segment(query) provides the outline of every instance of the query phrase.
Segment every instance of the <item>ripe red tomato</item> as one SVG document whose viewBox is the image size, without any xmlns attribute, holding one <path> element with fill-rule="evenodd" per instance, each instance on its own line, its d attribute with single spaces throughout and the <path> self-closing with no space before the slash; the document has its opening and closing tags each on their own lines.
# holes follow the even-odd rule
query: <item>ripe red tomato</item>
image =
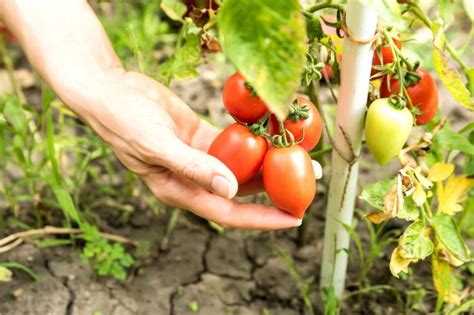
<svg viewBox="0 0 474 315">
<path fill-rule="evenodd" d="M 294 121 L 292 117 L 288 117 L 284 122 L 284 127 L 292 133 L 296 141 L 299 141 L 303 135 L 303 128 L 304 130 L 304 139 L 299 145 L 307 151 L 311 151 L 320 140 L 322 132 L 322 122 L 318 111 L 312 102 L 308 98 L 297 96 L 297 103 L 300 108 L 306 105 L 310 108 L 307 119 L 301 119 Z M 269 123 L 269 131 L 272 136 L 280 134 L 279 124 L 277 118 L 273 115 L 271 115 Z M 287 138 L 289 140 L 288 135 Z"/>
<path fill-rule="evenodd" d="M 234 123 L 226 128 L 218 135 L 209 148 L 208 153 L 223 162 L 234 174 L 239 184 L 245 183 L 254 177 L 260 171 L 265 154 L 268 149 L 268 142 L 264 137 L 258 136 L 249 131 L 247 127 L 238 123 Z"/>
<path fill-rule="evenodd" d="M 324 77 L 324 73 L 326 73 L 329 79 L 330 78 L 331 78 L 333 74 L 333 72 L 332 67 L 326 64 L 325 63 L 323 70 L 322 68 L 321 73 Z"/>
<path fill-rule="evenodd" d="M 392 51 L 390 47 L 386 42 L 384 39 L 381 47 L 379 51 L 374 51 L 373 57 L 372 66 L 378 66 L 392 63 L 394 60 L 394 56 Z M 396 47 L 397 46 L 400 50 L 401 48 L 401 42 L 396 38 L 392 38 L 393 41 Z M 379 70 L 372 68 L 371 73 L 371 75 L 374 75 L 379 72 Z M 382 61 L 381 59 L 382 56 Z"/>
<path fill-rule="evenodd" d="M 240 122 L 249 123 L 255 123 L 267 113 L 268 109 L 264 102 L 257 96 L 252 94 L 252 90 L 245 85 L 245 80 L 241 74 L 237 72 L 228 79 L 224 87 L 223 94 L 223 101 L 225 107 L 230 114 Z"/>
<path fill-rule="evenodd" d="M 421 76 L 420 80 L 414 84 L 407 87 L 406 89 L 411 102 L 417 109 L 421 113 L 416 115 L 416 125 L 424 125 L 431 121 L 437 111 L 439 98 L 438 93 L 438 89 L 432 76 L 425 70 L 419 67 L 416 72 Z M 392 78 L 390 82 L 390 88 L 388 84 L 387 78 L 384 78 L 380 88 L 380 95 L 384 98 L 399 92 L 400 86 L 399 81 Z M 408 100 L 407 105 L 410 109 L 410 103 Z"/>
<path fill-rule="evenodd" d="M 316 193 L 316 181 L 312 164 L 311 159 L 305 150 L 297 145 L 292 145 L 294 146 L 281 148 L 277 147 L 273 147 L 268 150 L 263 163 L 263 182 L 266 191 L 275 206 L 294 215 L 295 217 L 302 218 L 306 210 L 310 205 Z"/>
</svg>

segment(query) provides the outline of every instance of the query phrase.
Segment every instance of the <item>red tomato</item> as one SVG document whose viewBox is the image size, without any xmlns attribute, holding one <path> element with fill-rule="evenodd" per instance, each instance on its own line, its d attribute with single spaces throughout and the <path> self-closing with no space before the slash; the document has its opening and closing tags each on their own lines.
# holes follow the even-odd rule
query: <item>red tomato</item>
<svg viewBox="0 0 474 315">
<path fill-rule="evenodd" d="M 224 105 L 228 112 L 240 122 L 249 123 L 255 123 L 267 113 L 268 109 L 263 101 L 257 96 L 252 94 L 252 90 L 245 85 L 245 80 L 241 74 L 237 72 L 228 79 L 224 87 L 223 94 L 223 99 Z"/>
<path fill-rule="evenodd" d="M 331 78 L 333 74 L 333 72 L 332 67 L 326 64 L 325 66 L 324 64 L 324 68 L 321 70 L 323 77 L 324 75 L 324 73 L 326 73 L 329 79 L 330 78 Z"/>
<path fill-rule="evenodd" d="M 390 47 L 386 42 L 384 39 L 382 45 L 380 48 L 380 53 L 378 50 L 374 51 L 373 57 L 372 66 L 378 66 L 392 63 L 394 60 L 394 56 L 392 51 Z M 397 46 L 400 50 L 401 48 L 401 43 L 398 39 L 394 38 L 392 38 L 393 41 L 396 47 Z M 379 70 L 372 68 L 371 73 L 371 75 L 376 75 L 379 71 Z M 382 56 L 382 61 L 381 59 Z"/>
<path fill-rule="evenodd" d="M 312 202 L 316 193 L 316 181 L 312 164 L 311 159 L 304 149 L 296 145 L 281 148 L 273 147 L 268 150 L 263 163 L 263 182 L 266 191 L 275 206 L 294 215 L 295 217 L 302 218 L 306 210 Z"/>
<path fill-rule="evenodd" d="M 238 123 L 234 123 L 226 128 L 218 135 L 209 148 L 208 153 L 223 162 L 234 174 L 239 184 L 245 183 L 254 177 L 260 171 L 265 154 L 268 149 L 268 143 L 265 138 L 251 133 L 247 127 Z"/>
<path fill-rule="evenodd" d="M 309 114 L 307 119 L 300 119 L 295 122 L 291 117 L 287 118 L 284 122 L 284 127 L 292 133 L 296 141 L 299 141 L 303 135 L 303 128 L 304 130 L 304 139 L 299 145 L 307 151 L 311 151 L 320 140 L 322 132 L 322 122 L 318 111 L 312 102 L 308 99 L 304 97 L 297 97 L 298 106 L 308 105 L 310 109 L 308 113 Z M 273 115 L 271 115 L 269 123 L 269 131 L 272 136 L 280 134 L 279 124 L 277 118 Z M 287 138 L 289 140 L 288 135 Z"/>
<path fill-rule="evenodd" d="M 407 87 L 406 89 L 411 102 L 417 109 L 421 113 L 416 115 L 416 125 L 425 125 L 435 116 L 438 106 L 438 89 L 432 76 L 425 70 L 418 67 L 417 72 L 422 78 L 414 84 Z M 400 86 L 399 81 L 392 78 L 390 82 L 390 88 L 388 85 L 387 78 L 384 78 L 380 88 L 380 95 L 384 98 L 399 92 Z M 408 101 L 406 106 L 410 107 L 410 102 Z"/>
</svg>

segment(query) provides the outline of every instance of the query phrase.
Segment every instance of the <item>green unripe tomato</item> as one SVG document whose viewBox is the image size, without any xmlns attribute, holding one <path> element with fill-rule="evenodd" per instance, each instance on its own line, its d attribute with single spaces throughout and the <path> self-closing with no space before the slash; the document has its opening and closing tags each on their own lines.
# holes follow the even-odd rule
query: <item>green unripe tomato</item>
<svg viewBox="0 0 474 315">
<path fill-rule="evenodd" d="M 407 141 L 413 126 L 413 117 L 410 111 L 405 107 L 398 109 L 391 105 L 388 98 L 382 98 L 374 101 L 370 106 L 366 117 L 365 130 L 366 141 L 370 151 L 377 162 L 382 165 L 387 164 L 391 159 L 397 155 Z"/>
</svg>

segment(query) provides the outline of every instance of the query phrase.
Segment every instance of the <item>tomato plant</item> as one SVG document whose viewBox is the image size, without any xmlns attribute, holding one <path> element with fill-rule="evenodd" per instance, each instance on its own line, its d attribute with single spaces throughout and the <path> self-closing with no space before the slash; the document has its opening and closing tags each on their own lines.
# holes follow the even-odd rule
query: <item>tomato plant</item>
<svg viewBox="0 0 474 315">
<path fill-rule="evenodd" d="M 237 72 L 230 77 L 225 84 L 223 92 L 223 98 L 224 106 L 231 115 L 239 121 L 245 123 L 255 123 L 267 113 L 268 109 L 265 104 L 256 94 L 252 87 L 250 87 L 241 74 Z"/>
<path fill-rule="evenodd" d="M 322 122 L 318 111 L 312 102 L 307 98 L 299 96 L 292 105 L 289 116 L 283 123 L 284 128 L 288 131 L 292 133 L 296 141 L 300 141 L 299 145 L 307 151 L 311 151 L 320 140 L 322 133 Z M 272 115 L 269 122 L 269 131 L 271 135 L 275 135 L 280 134 L 280 126 L 276 117 Z M 288 135 L 287 138 L 289 140 Z"/>
<path fill-rule="evenodd" d="M 296 145 L 288 147 L 276 147 L 270 148 L 264 159 L 263 166 L 263 181 L 265 189 L 274 205 L 281 209 L 286 211 L 299 218 L 303 217 L 304 213 L 311 203 L 316 193 L 316 181 L 311 160 L 306 151 L 302 148 Z"/>
<path fill-rule="evenodd" d="M 239 184 L 245 183 L 254 177 L 258 173 L 261 168 L 263 160 L 268 148 L 268 144 L 266 139 L 260 136 L 254 134 L 245 126 L 238 123 L 234 123 L 226 128 L 218 135 L 209 148 L 208 153 L 223 162 L 234 174 Z"/>
<path fill-rule="evenodd" d="M 376 68 L 379 66 L 383 66 L 389 64 L 391 64 L 394 60 L 394 55 L 392 51 L 392 48 L 388 45 L 386 40 L 384 38 L 381 45 L 375 50 L 373 55 L 371 75 L 375 75 L 380 71 Z M 396 37 L 392 37 L 393 42 L 398 49 L 401 49 L 402 45 L 400 40 Z"/>
<path fill-rule="evenodd" d="M 425 70 L 419 67 L 416 72 L 419 76 L 419 79 L 415 78 L 415 82 L 413 83 L 408 82 L 408 86 L 406 88 L 406 94 L 408 98 L 407 106 L 415 110 L 416 118 L 416 125 L 424 125 L 431 121 L 437 112 L 438 106 L 438 89 L 432 76 Z M 399 93 L 400 87 L 400 81 L 392 78 L 390 82 L 386 76 L 381 83 L 380 92 L 381 97 L 387 97 Z"/>
</svg>

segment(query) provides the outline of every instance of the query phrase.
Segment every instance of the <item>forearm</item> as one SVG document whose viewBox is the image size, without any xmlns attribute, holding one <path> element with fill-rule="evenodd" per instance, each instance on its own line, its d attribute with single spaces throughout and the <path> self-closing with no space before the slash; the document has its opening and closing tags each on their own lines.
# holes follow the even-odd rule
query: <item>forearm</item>
<svg viewBox="0 0 474 315">
<path fill-rule="evenodd" d="M 33 66 L 38 72 L 53 88 L 68 106 L 82 116 L 92 115 L 93 109 L 85 107 L 93 97 L 100 96 L 100 92 L 110 79 L 111 73 L 123 71 L 121 65 L 99 21 L 86 1 L 78 0 L 0 0 L 0 18 L 14 34 L 19 41 Z"/>
</svg>

